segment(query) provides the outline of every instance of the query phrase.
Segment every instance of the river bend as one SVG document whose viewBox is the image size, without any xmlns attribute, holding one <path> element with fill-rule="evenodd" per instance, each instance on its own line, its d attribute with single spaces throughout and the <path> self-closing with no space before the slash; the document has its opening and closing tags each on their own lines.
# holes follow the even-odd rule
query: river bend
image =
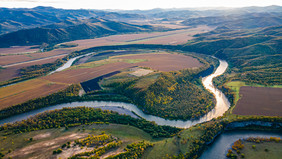
<svg viewBox="0 0 282 159">
<path fill-rule="evenodd" d="M 213 82 L 212 84 L 212 79 L 224 73 L 228 66 L 227 61 L 219 60 L 220 64 L 214 73 L 210 75 L 203 78 L 202 81 L 205 88 L 214 94 L 216 101 L 216 105 L 214 109 L 204 116 L 197 120 L 189 120 L 185 121 L 181 120 L 170 120 L 151 115 L 143 113 L 138 107 L 132 104 L 120 102 L 100 101 L 73 102 L 69 103 L 60 104 L 39 109 L 17 115 L 1 120 L 0 121 L 0 125 L 6 123 L 10 123 L 23 120 L 42 112 L 49 110 L 61 109 L 64 107 L 74 107 L 81 106 L 94 107 L 92 108 L 98 107 L 100 108 L 106 106 L 105 108 L 115 107 L 119 107 L 119 109 L 127 109 L 128 111 L 132 111 L 141 117 L 149 121 L 153 121 L 159 125 L 164 125 L 173 126 L 181 128 L 188 128 L 196 124 L 204 122 L 223 115 L 229 108 L 230 104 L 225 96 L 221 91 L 214 87 Z M 76 58 L 72 58 L 68 64 L 62 67 L 66 68 L 71 65 Z M 129 113 L 125 113 L 127 114 L 133 116 Z M 56 72 L 62 70 L 56 70 Z"/>
</svg>

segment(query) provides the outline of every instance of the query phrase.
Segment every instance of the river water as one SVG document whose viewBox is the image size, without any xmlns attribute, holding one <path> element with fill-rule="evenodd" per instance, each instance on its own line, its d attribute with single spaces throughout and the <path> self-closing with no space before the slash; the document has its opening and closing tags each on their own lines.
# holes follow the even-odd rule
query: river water
<svg viewBox="0 0 282 159">
<path fill-rule="evenodd" d="M 49 75 L 53 74 L 53 73 L 62 71 L 72 66 L 73 62 L 77 59 L 81 57 L 88 56 L 95 53 L 92 53 L 94 52 L 83 55 L 78 56 L 70 59 L 62 66 L 53 71 L 48 74 Z M 5 87 L 13 85 L 26 81 L 26 80 L 22 81 L 21 81 L 14 83 L 2 86 L 0 88 L 3 87 Z"/>
<path fill-rule="evenodd" d="M 94 54 L 92 53 L 94 52 L 83 55 L 78 56 L 70 59 L 62 66 L 58 68 L 54 71 L 51 72 L 47 75 L 53 74 L 53 73 L 62 71 L 72 66 L 73 62 L 77 59 L 85 56 L 90 56 L 88 55 Z"/>
<path fill-rule="evenodd" d="M 131 111 L 135 113 L 141 117 L 149 121 L 153 121 L 159 125 L 166 125 L 173 126 L 181 128 L 188 128 L 196 124 L 204 122 L 223 115 L 229 108 L 230 104 L 224 94 L 213 85 L 212 80 L 216 77 L 224 73 L 228 66 L 227 61 L 219 60 L 220 64 L 214 73 L 201 79 L 205 88 L 214 94 L 216 101 L 216 105 L 214 109 L 204 116 L 198 120 L 189 120 L 185 121 L 181 120 L 167 120 L 156 116 L 150 115 L 144 113 L 136 106 L 132 104 L 120 102 L 102 101 L 73 102 L 69 103 L 60 104 L 39 109 L 13 116 L 12 117 L 0 120 L 0 125 L 6 123 L 10 123 L 23 120 L 42 112 L 50 110 L 61 109 L 65 107 L 71 107 L 84 106 L 89 107 L 106 109 L 118 111 L 120 113 L 124 113 L 131 116 L 136 117 L 135 115 L 130 112 Z M 254 137 L 258 136 L 261 137 L 268 137 L 273 136 L 278 137 L 282 137 L 282 134 L 276 133 L 267 132 L 251 131 L 233 131 L 231 132 L 226 132 L 218 136 L 215 140 L 209 147 L 207 151 L 205 151 L 201 157 L 201 159 L 221 159 L 226 158 L 225 156 L 227 152 L 231 147 L 232 143 L 241 138 Z M 61 67 L 51 73 L 61 71 L 71 66 L 74 61 L 78 58 L 92 54 L 93 53 L 89 53 L 89 54 L 76 57 L 71 59 L 65 64 Z"/>
<path fill-rule="evenodd" d="M 232 144 L 239 139 L 241 139 L 251 137 L 268 137 L 266 138 L 273 137 L 278 137 L 282 138 L 282 134 L 277 132 L 273 132 L 255 131 L 228 131 L 226 132 L 225 132 L 216 138 L 215 140 L 201 156 L 200 159 L 227 159 L 226 155 L 228 150 L 231 149 Z"/>
<path fill-rule="evenodd" d="M 228 65 L 226 61 L 220 60 L 219 66 L 214 73 L 210 75 L 203 78 L 202 80 L 204 87 L 214 94 L 216 101 L 216 105 L 214 109 L 204 116 L 198 120 L 189 120 L 185 121 L 181 120 L 167 120 L 156 116 L 150 115 L 144 113 L 136 106 L 132 104 L 120 102 L 100 101 L 75 102 L 60 104 L 43 108 L 25 113 L 13 116 L 9 118 L 0 121 L 0 125 L 6 123 L 10 123 L 26 119 L 29 117 L 48 110 L 61 109 L 64 107 L 75 107 L 79 106 L 96 107 L 110 106 L 111 107 L 121 107 L 130 111 L 132 111 L 143 118 L 149 121 L 153 121 L 159 125 L 164 125 L 173 126 L 181 128 L 188 128 L 196 124 L 211 120 L 213 118 L 223 115 L 224 112 L 227 111 L 230 105 L 227 99 L 223 93 L 219 90 L 214 87 L 212 81 L 213 78 L 220 75 L 224 73 Z M 77 58 L 72 58 L 70 63 L 71 63 Z M 67 66 L 63 66 L 65 69 L 69 64 Z"/>
</svg>

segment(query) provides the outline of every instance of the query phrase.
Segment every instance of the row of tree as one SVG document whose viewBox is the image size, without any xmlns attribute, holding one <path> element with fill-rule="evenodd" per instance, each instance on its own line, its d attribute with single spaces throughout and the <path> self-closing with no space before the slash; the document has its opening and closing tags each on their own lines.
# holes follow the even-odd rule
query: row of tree
<svg viewBox="0 0 282 159">
<path fill-rule="evenodd" d="M 55 128 L 74 125 L 74 126 L 82 124 L 91 124 L 94 122 L 106 122 L 119 124 L 130 125 L 138 128 L 143 130 L 148 133 L 155 138 L 160 137 L 169 137 L 174 135 L 182 129 L 168 126 L 161 126 L 156 124 L 152 122 L 147 121 L 144 119 L 137 119 L 130 116 L 125 115 L 121 115 L 116 112 L 110 111 L 102 111 L 101 109 L 97 109 L 86 107 L 77 107 L 75 108 L 64 108 L 61 110 L 57 110 L 46 112 L 30 118 L 26 120 L 12 124 L 6 124 L 0 127 L 0 131 L 11 131 L 15 133 L 26 132 L 42 129 Z"/>
<path fill-rule="evenodd" d="M 0 119 L 3 119 L 14 115 L 19 114 L 33 110 L 45 107 L 56 104 L 68 102 L 75 100 L 75 97 L 77 97 L 81 88 L 80 85 L 72 85 L 70 86 L 64 90 L 58 92 L 47 96 L 29 100 L 29 101 L 6 108 L 1 110 L 0 113 Z"/>
<path fill-rule="evenodd" d="M 129 145 L 123 150 L 127 151 L 113 156 L 108 157 L 107 159 L 120 159 L 135 158 L 133 159 L 141 158 L 147 148 L 154 146 L 153 144 L 142 141 L 143 142 L 133 143 Z"/>
</svg>

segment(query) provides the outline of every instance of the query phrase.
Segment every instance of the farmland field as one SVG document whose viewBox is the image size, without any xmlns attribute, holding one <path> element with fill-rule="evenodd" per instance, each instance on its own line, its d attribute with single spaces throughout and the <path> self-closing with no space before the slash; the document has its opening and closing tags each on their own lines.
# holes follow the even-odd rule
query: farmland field
<svg viewBox="0 0 282 159">
<path fill-rule="evenodd" d="M 203 65 L 196 59 L 189 56 L 182 55 L 178 54 L 171 54 L 165 53 L 157 54 L 151 53 L 149 54 L 143 54 L 124 56 L 116 56 L 112 58 L 103 60 L 86 63 L 79 65 L 73 66 L 66 70 L 46 76 L 33 80 L 29 80 L 21 83 L 6 87 L 0 88 L 0 108 L 4 108 L 10 106 L 24 102 L 31 99 L 41 97 L 58 91 L 65 88 L 70 84 L 79 83 L 113 72 L 118 71 L 135 66 L 139 66 L 150 67 L 157 70 L 164 71 L 174 71 L 184 69 L 186 68 L 199 67 Z"/>
<path fill-rule="evenodd" d="M 281 104 L 282 96 L 282 90 L 281 88 L 277 88 L 257 87 L 244 86 L 240 88 L 240 94 L 241 98 L 238 101 L 236 106 L 233 111 L 234 114 L 243 115 L 255 115 L 276 116 L 282 116 Z"/>
<path fill-rule="evenodd" d="M 104 37 L 92 39 L 80 40 L 72 41 L 69 43 L 74 43 L 79 45 L 77 47 L 65 48 L 56 49 L 51 51 L 40 53 L 35 53 L 36 50 L 30 48 L 30 46 L 26 46 L 6 48 L 0 48 L 0 54 L 6 54 L 6 56 L 0 56 L 0 66 L 11 65 L 17 65 L 17 67 L 9 66 L 11 67 L 6 67 L 6 70 L 0 72 L 0 81 L 6 81 L 19 76 L 18 72 L 20 68 L 38 64 L 42 64 L 51 62 L 63 57 L 65 55 L 74 51 L 79 50 L 85 49 L 91 47 L 108 45 L 133 44 L 135 43 L 140 44 L 146 44 L 150 43 L 155 44 L 184 44 L 189 40 L 193 39 L 193 35 L 200 33 L 206 32 L 212 29 L 212 28 L 205 26 L 198 26 L 200 27 L 186 29 L 164 32 L 140 33 L 141 34 L 131 34 L 115 35 Z M 50 57 L 53 56 L 52 60 L 48 59 L 44 59 L 42 58 Z M 33 61 L 38 59 L 41 61 Z M 27 52 L 29 54 L 22 54 Z M 26 63 L 20 63 L 24 61 Z"/>
<path fill-rule="evenodd" d="M 39 79 L 32 79 L 34 80 L 29 80 L 21 83 L 5 87 L 0 88 L 0 100 L 1 106 L 0 104 L 0 109 L 6 108 L 6 107 L 21 103 L 34 98 L 38 98 L 39 97 L 48 95 L 58 91 L 67 87 L 69 85 L 67 85 L 63 83 L 57 83 L 45 80 Z"/>
<path fill-rule="evenodd" d="M 56 50 L 50 51 L 49 52 L 37 53 L 30 54 L 18 55 L 14 55 L 0 56 L 0 65 L 1 65 L 5 67 L 5 65 L 9 65 L 18 63 L 22 62 L 26 62 L 35 60 L 49 57 L 56 56 L 64 54 L 70 53 L 71 51 L 60 49 Z"/>
<path fill-rule="evenodd" d="M 206 32 L 212 30 L 213 28 L 205 26 L 198 26 L 200 27 L 186 29 L 164 32 L 143 33 L 137 34 L 132 34 L 114 35 L 106 37 L 92 39 L 80 40 L 73 41 L 70 43 L 75 43 L 79 45 L 75 48 L 79 50 L 91 47 L 98 46 L 108 45 L 125 44 L 129 44 L 136 43 L 145 44 L 149 42 L 147 41 L 154 41 L 153 45 L 154 44 L 183 44 L 187 42 L 189 40 L 193 39 L 193 35 L 200 33 Z"/>
<path fill-rule="evenodd" d="M 0 9 L 0 159 L 19 158 L 38 158 L 42 159 L 69 158 L 90 158 L 115 159 L 119 158 L 158 159 L 168 158 L 173 159 L 245 159 L 280 159 L 282 155 L 282 53 L 282 5 L 277 2 L 253 3 L 245 1 L 219 3 L 212 0 L 212 3 L 168 2 L 157 3 L 153 1 L 147 2 L 112 1 L 104 4 L 93 1 L 85 3 L 80 2 L 62 3 L 55 0 L 51 3 L 28 0 L 24 2 L 18 0 L 6 1 Z"/>
<path fill-rule="evenodd" d="M 19 69 L 33 65 L 39 65 L 47 63 L 49 63 L 53 62 L 59 58 L 63 58 L 66 54 L 62 54 L 64 55 L 53 56 L 55 57 L 46 58 L 34 61 L 30 61 L 25 63 L 15 63 L 17 64 L 9 67 L 5 67 L 4 69 L 0 70 L 0 81 L 5 81 L 19 76 Z"/>
<path fill-rule="evenodd" d="M 33 53 L 37 51 L 38 51 L 38 47 L 37 49 L 31 48 L 33 47 L 37 47 L 35 46 L 15 46 L 17 47 L 5 48 L 0 48 L 0 55 L 16 54 L 20 54 Z"/>
<path fill-rule="evenodd" d="M 203 66 L 198 60 L 192 57 L 178 54 L 170 54 L 164 53 L 160 54 L 154 53 L 156 54 L 151 54 L 133 55 L 134 56 L 128 55 L 117 57 L 119 59 L 148 59 L 147 61 L 141 62 L 136 65 L 144 67 L 149 67 L 155 70 L 164 71 L 175 71 L 187 68 L 190 68 Z"/>
</svg>

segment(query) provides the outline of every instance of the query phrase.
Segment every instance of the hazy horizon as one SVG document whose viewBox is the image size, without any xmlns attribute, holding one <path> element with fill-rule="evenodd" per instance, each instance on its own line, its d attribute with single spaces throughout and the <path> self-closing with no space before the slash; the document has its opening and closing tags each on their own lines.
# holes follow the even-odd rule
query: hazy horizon
<svg viewBox="0 0 282 159">
<path fill-rule="evenodd" d="M 13 8 L 33 8 L 39 6 L 52 7 L 66 9 L 89 9 L 112 10 L 147 10 L 159 8 L 164 9 L 183 9 L 194 8 L 198 9 L 205 8 L 230 8 L 253 7 L 262 7 L 275 5 L 282 6 L 282 1 L 278 0 L 268 0 L 270 1 L 260 0 L 255 1 L 253 0 L 231 0 L 227 1 L 221 0 L 212 0 L 208 1 L 204 0 L 176 0 L 172 1 L 166 0 L 137 0 L 133 1 L 123 0 L 115 1 L 117 0 L 105 0 L 101 1 L 91 0 L 82 0 L 78 1 L 70 0 L 0 0 L 0 7 Z"/>
</svg>

